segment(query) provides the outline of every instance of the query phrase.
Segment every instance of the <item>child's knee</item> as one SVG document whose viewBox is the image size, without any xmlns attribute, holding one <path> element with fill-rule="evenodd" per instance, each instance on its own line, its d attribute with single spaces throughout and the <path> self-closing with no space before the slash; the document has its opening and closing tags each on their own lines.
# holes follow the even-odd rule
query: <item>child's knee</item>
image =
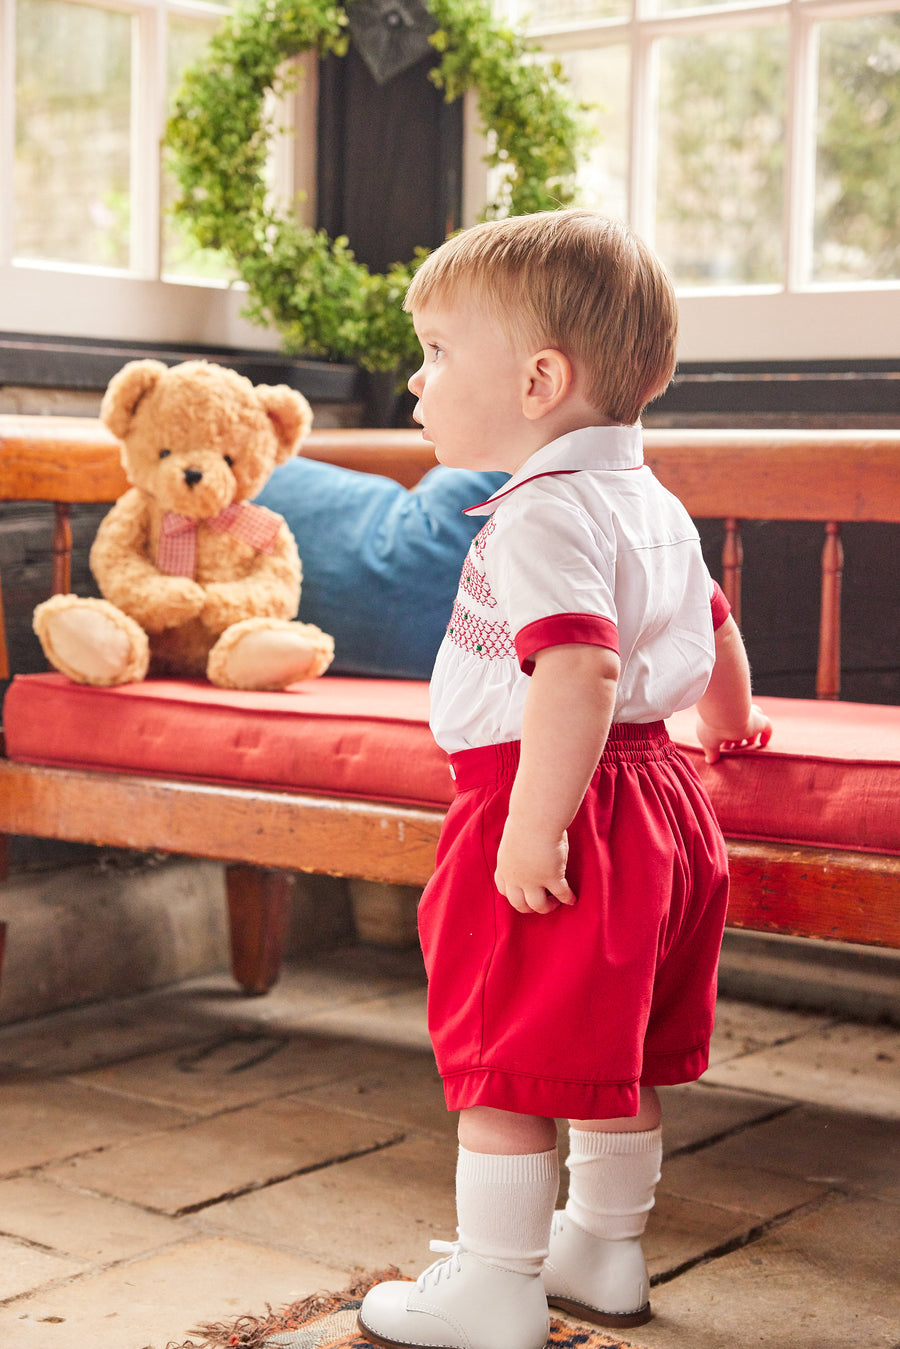
<svg viewBox="0 0 900 1349">
<path fill-rule="evenodd" d="M 460 1111 L 458 1131 L 460 1144 L 470 1152 L 511 1154 L 547 1151 L 556 1146 L 556 1123 L 554 1119 L 520 1114 L 484 1106 L 474 1106 Z"/>
</svg>

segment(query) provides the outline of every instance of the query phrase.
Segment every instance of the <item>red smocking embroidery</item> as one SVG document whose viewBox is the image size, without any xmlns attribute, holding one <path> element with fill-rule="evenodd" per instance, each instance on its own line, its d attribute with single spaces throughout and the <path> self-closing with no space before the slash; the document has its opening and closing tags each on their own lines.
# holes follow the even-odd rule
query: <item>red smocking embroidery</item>
<svg viewBox="0 0 900 1349">
<path fill-rule="evenodd" d="M 484 552 L 487 541 L 496 528 L 496 523 L 492 515 L 473 540 L 473 549 L 480 562 L 483 564 Z"/>
<path fill-rule="evenodd" d="M 477 616 L 457 600 L 453 609 L 447 631 L 452 642 L 463 649 L 486 659 L 516 658 L 515 645 L 508 623 L 491 623 Z"/>
<path fill-rule="evenodd" d="M 469 595 L 477 602 L 489 608 L 496 607 L 497 601 L 493 595 L 486 577 L 475 568 L 467 556 L 464 564 L 460 580 L 459 589 Z"/>
</svg>

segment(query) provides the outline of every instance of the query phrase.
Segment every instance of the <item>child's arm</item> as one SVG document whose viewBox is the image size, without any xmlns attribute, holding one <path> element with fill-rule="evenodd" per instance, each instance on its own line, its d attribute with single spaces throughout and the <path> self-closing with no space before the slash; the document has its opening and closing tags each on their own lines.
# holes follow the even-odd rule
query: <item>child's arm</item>
<svg viewBox="0 0 900 1349">
<path fill-rule="evenodd" d="M 721 750 L 760 747 L 767 745 L 772 735 L 772 723 L 759 707 L 752 703 L 749 668 L 740 631 L 730 615 L 715 633 L 715 665 L 706 691 L 697 704 L 698 717 L 697 733 L 708 763 L 714 763 L 719 759 Z"/>
<path fill-rule="evenodd" d="M 577 900 L 565 878 L 568 847 L 566 831 L 583 798 L 604 747 L 613 713 L 620 661 L 614 652 L 603 647 L 581 644 L 548 647 L 536 653 L 523 715 L 520 762 L 511 794 L 509 814 L 498 852 L 495 884 L 519 912 L 546 913 Z"/>
</svg>

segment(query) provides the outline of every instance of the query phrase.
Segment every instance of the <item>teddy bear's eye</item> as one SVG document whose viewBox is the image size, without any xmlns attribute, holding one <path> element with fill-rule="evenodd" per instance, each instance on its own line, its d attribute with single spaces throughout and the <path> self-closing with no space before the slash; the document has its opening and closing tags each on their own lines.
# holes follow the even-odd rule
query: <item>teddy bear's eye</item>
<svg viewBox="0 0 900 1349">
<path fill-rule="evenodd" d="M 172 452 L 168 449 L 161 449 L 159 452 L 159 458 L 163 459 L 170 456 Z"/>
<path fill-rule="evenodd" d="M 225 454 L 223 457 L 225 462 L 229 467 L 233 467 L 234 460 L 231 455 Z"/>
</svg>

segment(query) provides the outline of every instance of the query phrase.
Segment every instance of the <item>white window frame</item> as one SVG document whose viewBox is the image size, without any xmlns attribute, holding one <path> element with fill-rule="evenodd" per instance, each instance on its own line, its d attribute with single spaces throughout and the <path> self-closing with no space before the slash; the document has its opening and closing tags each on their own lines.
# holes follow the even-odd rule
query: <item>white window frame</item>
<svg viewBox="0 0 900 1349">
<path fill-rule="evenodd" d="M 634 225 L 652 241 L 653 121 L 647 110 L 652 45 L 659 36 L 693 27 L 741 26 L 787 15 L 792 31 L 788 100 L 790 132 L 786 171 L 787 273 L 783 287 L 681 292 L 681 361 L 742 361 L 895 358 L 900 347 L 900 284 L 808 285 L 803 283 L 804 216 L 797 207 L 808 187 L 812 163 L 800 152 L 813 110 L 809 34 L 816 19 L 896 11 L 898 0 L 753 0 L 725 7 L 652 14 L 653 0 L 637 0 L 631 17 L 538 32 L 543 46 L 553 53 L 601 43 L 629 42 L 632 50 L 631 164 L 645 166 L 630 179 L 630 214 Z M 0 2 L 0 330 L 53 336 L 268 349 L 278 348 L 277 334 L 242 320 L 243 287 L 161 277 L 158 221 L 160 196 L 158 143 L 165 124 L 166 14 L 209 15 L 215 8 L 189 0 L 103 0 L 103 5 L 137 15 L 140 38 L 136 63 L 134 142 L 139 169 L 133 176 L 133 219 L 144 224 L 132 243 L 132 266 L 128 272 L 15 260 L 12 255 L 12 197 L 14 138 L 14 0 Z M 307 55 L 307 73 L 295 101 L 296 138 L 277 149 L 279 179 L 288 195 L 303 186 L 308 221 L 315 212 L 315 60 Z M 471 223 L 488 197 L 474 94 L 466 98 L 463 194 L 464 222 Z M 528 0 L 506 0 L 506 8 L 528 9 Z"/>
<path fill-rule="evenodd" d="M 247 296 L 242 284 L 188 281 L 160 275 L 160 140 L 165 126 L 166 26 L 168 14 L 205 17 L 226 12 L 225 8 L 177 0 L 72 0 L 132 14 L 136 17 L 132 137 L 133 160 L 131 217 L 137 226 L 132 237 L 130 266 L 127 271 L 17 259 L 13 257 L 12 198 L 15 117 L 15 0 L 0 0 L 0 289 L 0 331 L 127 341 L 266 349 L 278 347 L 277 335 L 239 317 Z"/>
<path fill-rule="evenodd" d="M 822 20 L 897 12 L 898 0 L 755 0 L 659 13 L 654 0 L 635 0 L 629 17 L 531 28 L 546 51 L 558 54 L 604 45 L 628 45 L 631 65 L 629 124 L 629 221 L 651 244 L 654 239 L 656 132 L 653 108 L 653 50 L 657 39 L 690 31 L 713 31 L 783 21 L 789 25 L 789 56 L 787 97 L 788 141 L 785 170 L 784 217 L 786 269 L 783 284 L 766 287 L 679 288 L 680 359 L 692 361 L 741 361 L 896 358 L 900 345 L 900 282 L 828 284 L 807 282 L 811 229 L 815 102 L 813 25 Z M 501 0 L 512 21 L 526 21 L 530 0 Z"/>
</svg>

